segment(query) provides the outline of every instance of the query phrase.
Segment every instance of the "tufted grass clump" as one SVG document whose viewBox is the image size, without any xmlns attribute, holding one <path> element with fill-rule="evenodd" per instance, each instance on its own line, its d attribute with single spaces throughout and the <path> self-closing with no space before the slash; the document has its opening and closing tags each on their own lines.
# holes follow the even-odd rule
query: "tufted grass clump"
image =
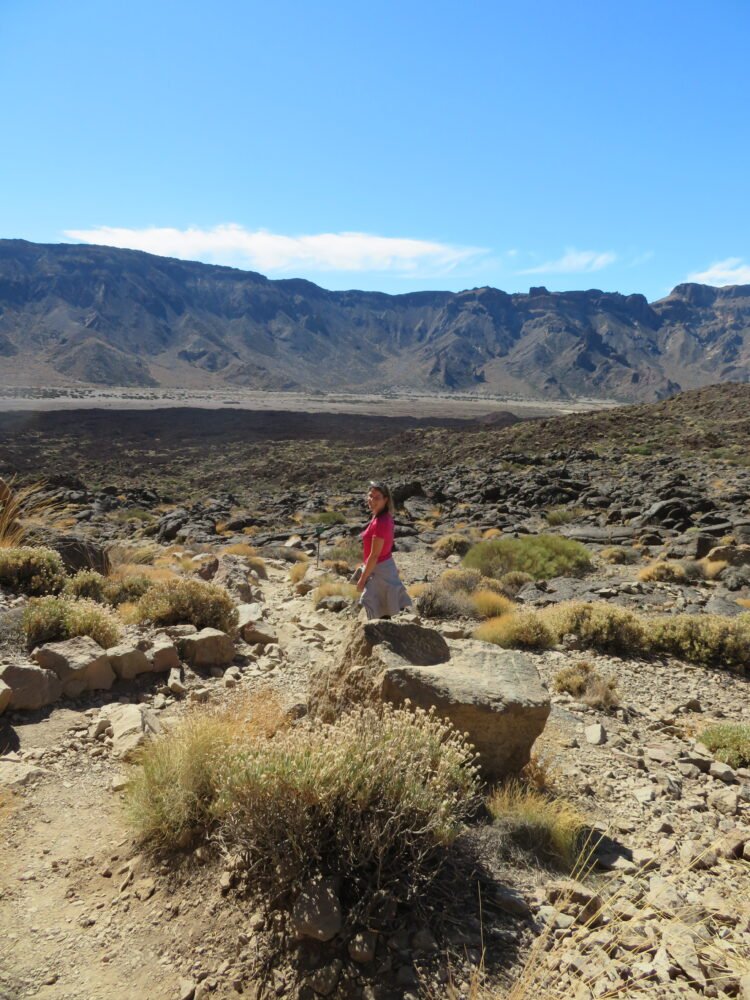
<svg viewBox="0 0 750 1000">
<path fill-rule="evenodd" d="M 520 571 L 528 574 L 535 579 L 545 579 L 558 576 L 581 576 L 591 569 L 592 565 L 589 551 L 579 542 L 556 535 L 543 534 L 509 538 L 492 539 L 479 542 L 468 551 L 463 560 L 464 567 L 479 570 L 483 575 L 498 578 L 511 571 Z"/>
<path fill-rule="evenodd" d="M 383 707 L 382 711 L 361 707 L 339 718 L 333 725 L 313 721 L 291 728 L 270 741 L 248 743 L 221 758 L 220 790 L 215 809 L 225 839 L 238 850 L 251 871 L 254 883 L 277 897 L 311 878 L 334 871 L 341 877 L 341 897 L 347 909 L 363 908 L 374 892 L 391 894 L 399 901 L 411 900 L 429 882 L 477 801 L 479 782 L 474 752 L 462 735 L 433 714 Z"/>
<path fill-rule="evenodd" d="M 65 584 L 66 576 L 61 556 L 55 551 L 45 547 L 19 546 L 17 547 L 0 547 L 0 585 L 14 592 L 35 596 L 59 593 Z"/>
<path fill-rule="evenodd" d="M 713 753 L 716 758 L 735 768 L 750 767 L 750 724 L 744 723 L 717 723 L 709 726 L 700 733 L 700 741 Z"/>
<path fill-rule="evenodd" d="M 87 598 L 102 603 L 105 599 L 104 595 L 106 579 L 103 575 L 93 570 L 80 570 L 65 582 L 64 593 L 70 597 Z"/>
<path fill-rule="evenodd" d="M 441 581 L 436 581 L 423 586 L 415 601 L 415 608 L 422 617 L 436 619 L 449 619 L 467 617 L 475 617 L 476 613 L 471 594 L 464 590 L 458 589 L 453 590 L 443 585 Z"/>
<path fill-rule="evenodd" d="M 320 606 L 322 601 L 326 598 L 334 596 L 339 596 L 344 597 L 352 601 L 356 599 L 359 593 L 356 586 L 345 581 L 329 579 L 330 580 L 323 580 L 312 592 L 312 599 L 316 609 Z"/>
<path fill-rule="evenodd" d="M 603 711 L 609 711 L 619 706 L 619 698 L 615 678 L 601 676 L 593 665 L 587 661 L 576 661 L 559 670 L 553 679 L 553 687 L 559 692 L 565 692 L 576 698 L 580 699 L 589 706 Z"/>
<path fill-rule="evenodd" d="M 542 614 L 559 642 L 566 633 L 576 635 L 586 647 L 607 653 L 631 655 L 643 655 L 648 649 L 648 638 L 642 619 L 634 612 L 603 601 L 595 602 L 569 601 L 547 607 Z"/>
<path fill-rule="evenodd" d="M 598 553 L 600 558 L 605 562 L 614 565 L 627 565 L 637 563 L 640 557 L 639 553 L 634 547 L 614 545 L 605 547 Z"/>
<path fill-rule="evenodd" d="M 473 593 L 483 582 L 483 578 L 481 573 L 477 570 L 469 570 L 461 568 L 445 570 L 439 577 L 439 585 L 443 588 L 451 592 L 460 592 Z"/>
<path fill-rule="evenodd" d="M 588 512 L 585 507 L 577 506 L 573 508 L 562 506 L 548 509 L 545 514 L 545 519 L 550 526 L 561 526 L 571 523 L 587 514 Z"/>
<path fill-rule="evenodd" d="M 120 622 L 111 610 L 90 599 L 61 596 L 47 596 L 32 599 L 24 610 L 22 625 L 29 650 L 44 643 L 61 641 L 79 636 L 89 636 L 105 649 L 118 644 L 121 635 Z"/>
<path fill-rule="evenodd" d="M 483 618 L 494 618 L 511 613 L 515 607 L 514 603 L 508 598 L 489 589 L 480 589 L 471 594 L 471 602 L 477 614 Z"/>
<path fill-rule="evenodd" d="M 517 781 L 509 781 L 496 789 L 487 800 L 487 806 L 495 825 L 501 829 L 514 846 L 532 855 L 544 864 L 571 872 L 578 866 L 586 845 L 586 822 L 583 816 L 572 804 Z"/>
<path fill-rule="evenodd" d="M 744 613 L 734 617 L 715 614 L 683 614 L 655 616 L 649 623 L 649 643 L 653 652 L 666 653 L 685 660 L 705 666 L 718 666 L 740 673 L 745 673 L 750 663 L 750 613 Z"/>
<path fill-rule="evenodd" d="M 290 581 L 294 584 L 300 583 L 304 577 L 310 565 L 309 560 L 305 559 L 296 562 L 292 565 L 289 573 Z"/>
<path fill-rule="evenodd" d="M 666 582 L 685 583 L 688 578 L 686 571 L 682 563 L 672 560 L 658 559 L 639 570 L 637 575 L 638 579 L 643 582 Z"/>
<path fill-rule="evenodd" d="M 177 578 L 154 584 L 139 598 L 138 605 L 138 620 L 163 626 L 179 624 L 191 624 L 200 629 L 209 627 L 230 633 L 237 627 L 237 612 L 232 598 L 223 587 L 199 580 L 186 578 Z"/>
<path fill-rule="evenodd" d="M 506 648 L 537 650 L 547 649 L 554 645 L 555 639 L 554 633 L 538 613 L 530 610 L 521 610 L 516 612 L 489 619 L 477 628 L 474 633 L 474 638 Z"/>
<path fill-rule="evenodd" d="M 135 573 L 123 573 L 117 572 L 105 580 L 103 591 L 103 598 L 105 602 L 115 607 L 119 607 L 125 604 L 137 602 L 154 584 L 154 580 L 145 574 Z"/>
<path fill-rule="evenodd" d="M 465 536 L 458 533 L 451 533 L 440 538 L 433 546 L 433 550 L 438 558 L 445 559 L 452 555 L 464 556 L 469 551 L 472 546 L 471 540 Z"/>
</svg>

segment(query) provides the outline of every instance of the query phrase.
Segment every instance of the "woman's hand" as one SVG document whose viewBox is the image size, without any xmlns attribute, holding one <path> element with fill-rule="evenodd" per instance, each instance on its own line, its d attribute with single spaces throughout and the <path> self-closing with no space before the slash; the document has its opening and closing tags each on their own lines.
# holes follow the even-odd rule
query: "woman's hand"
<svg viewBox="0 0 750 1000">
<path fill-rule="evenodd" d="M 362 574 L 356 584 L 358 592 L 363 592 L 366 583 L 366 579 Z"/>
</svg>

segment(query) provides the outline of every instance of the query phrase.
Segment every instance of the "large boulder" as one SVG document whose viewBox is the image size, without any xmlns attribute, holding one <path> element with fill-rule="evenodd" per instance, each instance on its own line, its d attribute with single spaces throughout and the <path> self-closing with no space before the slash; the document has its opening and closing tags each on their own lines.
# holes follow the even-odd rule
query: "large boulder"
<svg viewBox="0 0 750 1000">
<path fill-rule="evenodd" d="M 486 778 L 495 779 L 518 772 L 529 760 L 533 744 L 543 730 L 550 711 L 549 695 L 542 685 L 532 655 L 472 640 L 446 641 L 437 631 L 413 624 L 377 620 L 355 625 L 337 665 L 312 677 L 310 710 L 325 719 L 332 719 L 353 704 L 387 702 L 428 710 L 434 706 L 440 716 L 449 719 L 459 731 L 467 733 L 480 755 L 480 763 Z"/>
<path fill-rule="evenodd" d="M 238 617 L 237 631 L 244 641 L 250 644 L 260 643 L 264 645 L 278 643 L 278 637 L 275 631 L 264 621 L 263 609 L 261 605 L 257 603 L 242 604 L 237 607 Z"/>
<path fill-rule="evenodd" d="M 63 694 L 62 683 L 53 671 L 31 664 L 12 663 L 0 666 L 0 679 L 12 692 L 7 708 L 34 710 L 44 707 L 58 700 Z"/>
<path fill-rule="evenodd" d="M 82 569 L 92 569 L 106 576 L 110 569 L 110 559 L 104 546 L 97 542 L 78 533 L 60 533 L 51 529 L 35 526 L 27 532 L 27 544 L 42 545 L 56 550 L 60 555 L 67 570 L 72 573 Z"/>
<path fill-rule="evenodd" d="M 172 640 L 167 635 L 157 635 L 146 652 L 151 668 L 154 672 L 168 672 L 173 669 L 180 669 L 180 661 L 177 648 Z"/>
<path fill-rule="evenodd" d="M 10 704 L 12 696 L 12 690 L 8 684 L 1 680 L 0 681 L 0 713 L 1 715 Z"/>
<path fill-rule="evenodd" d="M 110 664 L 117 677 L 124 680 L 130 680 L 143 673 L 152 671 L 152 664 L 143 651 L 136 647 L 126 644 L 122 644 L 111 648 L 106 651 Z"/>
<path fill-rule="evenodd" d="M 722 545 L 716 546 L 709 551 L 706 557 L 708 561 L 723 561 L 734 567 L 750 565 L 750 544 L 735 545 Z"/>
<path fill-rule="evenodd" d="M 36 649 L 31 656 L 39 666 L 56 674 L 63 686 L 63 693 L 68 696 L 75 697 L 88 690 L 109 690 L 115 679 L 115 675 L 106 652 L 90 636 L 79 636 L 62 642 L 46 644 Z"/>
<path fill-rule="evenodd" d="M 254 592 L 250 580 L 251 567 L 247 560 L 241 556 L 230 554 L 226 554 L 220 557 L 217 570 L 213 578 L 214 583 L 224 587 L 238 602 L 251 603 L 254 599 Z"/>
<path fill-rule="evenodd" d="M 183 657 L 191 666 L 196 667 L 226 666 L 233 661 L 235 654 L 234 643 L 230 636 L 219 630 L 212 628 L 205 628 L 200 631 L 181 640 L 180 647 Z"/>
</svg>

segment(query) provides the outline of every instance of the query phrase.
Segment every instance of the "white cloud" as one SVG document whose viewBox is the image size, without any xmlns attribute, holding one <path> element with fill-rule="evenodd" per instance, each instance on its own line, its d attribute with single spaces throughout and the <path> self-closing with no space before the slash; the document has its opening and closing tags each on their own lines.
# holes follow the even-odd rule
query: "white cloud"
<svg viewBox="0 0 750 1000">
<path fill-rule="evenodd" d="M 84 242 L 145 251 L 160 255 L 247 267 L 265 272 L 321 271 L 386 272 L 438 275 L 448 273 L 461 264 L 487 254 L 485 249 L 407 238 L 392 238 L 357 232 L 325 233 L 309 235 L 289 236 L 262 230 L 251 231 L 238 224 L 222 224 L 209 229 L 191 228 L 185 229 L 152 227 L 140 229 L 108 227 L 104 226 L 86 230 L 65 230 L 66 237 Z"/>
<path fill-rule="evenodd" d="M 689 274 L 686 280 L 690 282 L 694 282 L 716 286 L 750 284 L 750 264 L 746 264 L 741 257 L 731 257 L 712 263 L 705 271 Z"/>
<path fill-rule="evenodd" d="M 614 252 L 579 251 L 573 248 L 567 248 L 562 256 L 556 260 L 546 262 L 537 266 L 521 270 L 518 274 L 570 274 L 595 272 L 607 267 L 617 259 Z"/>
</svg>

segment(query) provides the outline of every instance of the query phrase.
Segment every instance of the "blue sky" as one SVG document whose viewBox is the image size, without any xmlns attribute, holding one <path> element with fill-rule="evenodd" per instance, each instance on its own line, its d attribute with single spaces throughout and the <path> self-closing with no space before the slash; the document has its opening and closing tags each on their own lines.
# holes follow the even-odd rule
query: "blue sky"
<svg viewBox="0 0 750 1000">
<path fill-rule="evenodd" d="M 389 291 L 493 285 L 513 292 L 533 285 L 643 292 L 654 300 L 688 277 L 717 284 L 750 283 L 750 72 L 750 4 L 745 0 L 630 0 L 626 2 L 380 0 L 378 4 L 358 2 L 139 0 L 0 0 L 0 235 L 46 242 L 101 242 L 258 270 L 272 277 L 303 276 L 329 288 L 368 288 Z"/>
</svg>

